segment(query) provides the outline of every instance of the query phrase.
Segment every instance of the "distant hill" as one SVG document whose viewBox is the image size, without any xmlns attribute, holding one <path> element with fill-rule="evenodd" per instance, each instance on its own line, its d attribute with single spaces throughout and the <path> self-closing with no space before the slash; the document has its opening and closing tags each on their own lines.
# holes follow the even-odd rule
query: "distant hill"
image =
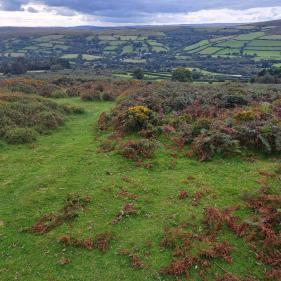
<svg viewBox="0 0 281 281">
<path fill-rule="evenodd" d="M 275 21 L 238 25 L 234 24 L 190 25 L 156 26 L 104 27 L 88 26 L 66 27 L 27 27 L 0 27 L 0 53 L 2 57 L 0 63 L 15 58 L 37 59 L 48 58 L 58 58 L 69 61 L 72 67 L 100 67 L 124 70 L 140 67 L 150 71 L 167 71 L 173 68 L 183 66 L 187 67 L 200 68 L 211 71 L 233 74 L 250 75 L 258 72 L 260 68 L 267 67 L 281 62 L 281 20 Z"/>
</svg>

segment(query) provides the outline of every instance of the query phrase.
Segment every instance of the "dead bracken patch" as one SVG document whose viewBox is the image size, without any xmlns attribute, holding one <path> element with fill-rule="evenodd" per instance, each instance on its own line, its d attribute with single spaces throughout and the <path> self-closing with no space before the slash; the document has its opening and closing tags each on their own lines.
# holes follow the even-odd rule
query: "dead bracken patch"
<svg viewBox="0 0 281 281">
<path fill-rule="evenodd" d="M 109 248 L 109 243 L 112 238 L 112 234 L 109 232 L 104 232 L 106 233 L 101 233 L 96 235 L 95 244 L 95 246 L 98 250 L 102 252 L 106 252 Z"/>
<path fill-rule="evenodd" d="M 209 208 L 205 208 L 204 217 L 204 222 L 205 224 L 208 228 L 211 233 L 216 233 L 221 230 L 222 227 L 225 223 L 237 236 L 241 237 L 246 234 L 247 225 L 244 223 L 239 224 L 237 218 L 232 215 L 232 213 L 233 209 L 226 209 L 222 210 L 212 207 L 207 207 Z"/>
<path fill-rule="evenodd" d="M 109 248 L 109 242 L 112 238 L 112 234 L 108 232 L 103 233 L 97 234 L 95 240 L 91 237 L 90 237 L 83 239 L 77 239 L 72 237 L 68 235 L 62 236 L 59 240 L 60 243 L 67 247 L 68 246 L 87 249 L 87 250 L 91 250 L 96 249 L 102 252 L 106 252 Z"/>
<path fill-rule="evenodd" d="M 181 190 L 178 195 L 178 197 L 181 201 L 182 200 L 188 197 L 188 194 L 186 190 Z"/>
<path fill-rule="evenodd" d="M 116 224 L 121 221 L 124 217 L 131 215 L 133 215 L 137 213 L 137 208 L 136 210 L 133 203 L 128 203 L 124 205 L 121 210 L 116 216 L 112 222 L 112 224 Z"/>
<path fill-rule="evenodd" d="M 200 202 L 203 196 L 204 196 L 203 192 L 199 191 L 197 193 L 196 191 L 192 198 L 192 204 L 195 206 L 197 206 Z"/>
<path fill-rule="evenodd" d="M 133 255 L 129 258 L 131 258 L 131 267 L 135 269 L 140 269 L 144 267 L 144 265 L 139 256 L 137 255 Z"/>
<path fill-rule="evenodd" d="M 71 263 L 71 260 L 69 258 L 61 257 L 63 258 L 59 259 L 58 264 L 63 266 Z"/>
<path fill-rule="evenodd" d="M 75 195 L 69 195 L 66 200 L 65 206 L 54 214 L 47 214 L 45 215 L 36 222 L 32 227 L 27 229 L 27 232 L 39 234 L 44 234 L 50 231 L 68 221 L 72 220 L 78 216 L 78 211 L 80 210 L 84 210 L 87 204 L 91 202 L 91 197 L 87 196 L 82 198 L 82 197 Z"/>
<path fill-rule="evenodd" d="M 118 254 L 122 256 L 126 256 L 129 257 L 130 261 L 130 266 L 134 269 L 140 269 L 144 268 L 144 264 L 139 255 L 135 253 L 132 253 L 132 251 L 128 249 L 124 248 L 120 249 L 119 248 Z"/>
<path fill-rule="evenodd" d="M 200 276 L 204 276 L 206 271 L 210 266 L 210 260 L 220 258 L 228 263 L 232 263 L 232 259 L 230 255 L 232 248 L 227 241 L 218 242 L 215 235 L 199 234 L 192 232 L 188 232 L 181 228 L 172 228 L 164 227 L 164 236 L 160 244 L 161 248 L 172 250 L 172 254 L 173 258 L 169 265 L 161 269 L 160 273 L 175 276 L 189 276 L 190 270 L 195 267 L 199 269 Z M 195 255 L 193 250 L 199 247 L 198 251 Z"/>
<path fill-rule="evenodd" d="M 62 236 L 59 240 L 59 242 L 63 244 L 65 246 L 71 246 L 80 248 L 84 248 L 90 250 L 92 250 L 94 247 L 94 242 L 92 238 L 90 237 L 87 238 L 83 240 L 79 240 L 71 237 L 72 236 Z"/>
<path fill-rule="evenodd" d="M 266 273 L 266 279 L 281 280 L 281 229 L 280 225 L 281 217 L 281 194 L 271 194 L 268 188 L 263 188 L 256 197 L 251 198 L 247 200 L 248 204 L 248 207 L 255 211 L 256 217 L 254 217 L 249 227 L 250 230 L 246 238 L 247 240 L 251 242 L 253 249 L 256 253 L 257 258 L 265 264 L 271 267 Z"/>
<path fill-rule="evenodd" d="M 263 171 L 259 171 L 259 174 L 262 176 L 266 177 L 273 178 L 277 176 L 276 173 Z"/>
<path fill-rule="evenodd" d="M 136 199 L 138 196 L 132 193 L 128 192 L 128 190 L 124 189 L 122 189 L 116 194 L 120 197 L 122 197 L 130 199 Z"/>
</svg>

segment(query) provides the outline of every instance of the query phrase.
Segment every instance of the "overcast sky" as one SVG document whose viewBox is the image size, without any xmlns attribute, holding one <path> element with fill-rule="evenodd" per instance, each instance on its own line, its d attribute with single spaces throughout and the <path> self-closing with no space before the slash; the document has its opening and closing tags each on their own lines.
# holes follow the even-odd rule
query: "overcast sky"
<svg viewBox="0 0 281 281">
<path fill-rule="evenodd" d="M 66 26 L 89 25 L 105 26 L 126 25 L 157 24 L 183 24 L 216 23 L 243 23 L 281 19 L 281 0 L 199 0 L 195 1 L 189 0 L 30 0 L 0 0 L 0 26 Z"/>
</svg>

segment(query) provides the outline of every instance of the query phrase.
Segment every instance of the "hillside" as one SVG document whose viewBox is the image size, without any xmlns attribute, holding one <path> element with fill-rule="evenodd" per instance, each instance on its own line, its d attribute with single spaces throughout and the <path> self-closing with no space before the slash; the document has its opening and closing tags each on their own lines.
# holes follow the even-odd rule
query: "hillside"
<svg viewBox="0 0 281 281">
<path fill-rule="evenodd" d="M 52 80 L 40 80 L 18 77 L 0 80 L 0 281 L 43 281 L 144 281 L 188 281 L 279 281 L 281 269 L 280 257 L 281 245 L 280 210 L 281 154 L 281 85 L 267 85 L 238 83 L 200 84 L 97 79 L 88 81 L 63 77 Z"/>
<path fill-rule="evenodd" d="M 139 66 L 151 71 L 168 71 L 172 68 L 181 66 L 201 68 L 207 70 L 231 74 L 240 74 L 248 76 L 258 72 L 260 68 L 281 62 L 281 40 L 280 21 L 245 25 L 221 26 L 158 26 L 130 27 L 107 29 L 99 29 L 87 27 L 75 28 L 0 28 L 0 35 L 2 39 L 0 43 L 1 63 L 20 58 L 37 60 L 49 58 L 56 58 L 68 61 L 72 67 L 108 67 L 118 70 L 128 70 Z"/>
</svg>

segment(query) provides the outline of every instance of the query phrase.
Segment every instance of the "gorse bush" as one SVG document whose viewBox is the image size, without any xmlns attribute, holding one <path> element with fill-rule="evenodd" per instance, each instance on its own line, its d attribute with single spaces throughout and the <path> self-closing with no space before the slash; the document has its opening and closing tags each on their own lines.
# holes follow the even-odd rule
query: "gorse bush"
<svg viewBox="0 0 281 281">
<path fill-rule="evenodd" d="M 133 106 L 128 108 L 120 117 L 122 125 L 125 131 L 132 132 L 137 132 L 141 130 L 149 128 L 149 124 L 153 124 L 155 123 L 155 119 L 153 113 L 148 107 L 140 105 L 136 105 L 138 106 Z"/>
</svg>

